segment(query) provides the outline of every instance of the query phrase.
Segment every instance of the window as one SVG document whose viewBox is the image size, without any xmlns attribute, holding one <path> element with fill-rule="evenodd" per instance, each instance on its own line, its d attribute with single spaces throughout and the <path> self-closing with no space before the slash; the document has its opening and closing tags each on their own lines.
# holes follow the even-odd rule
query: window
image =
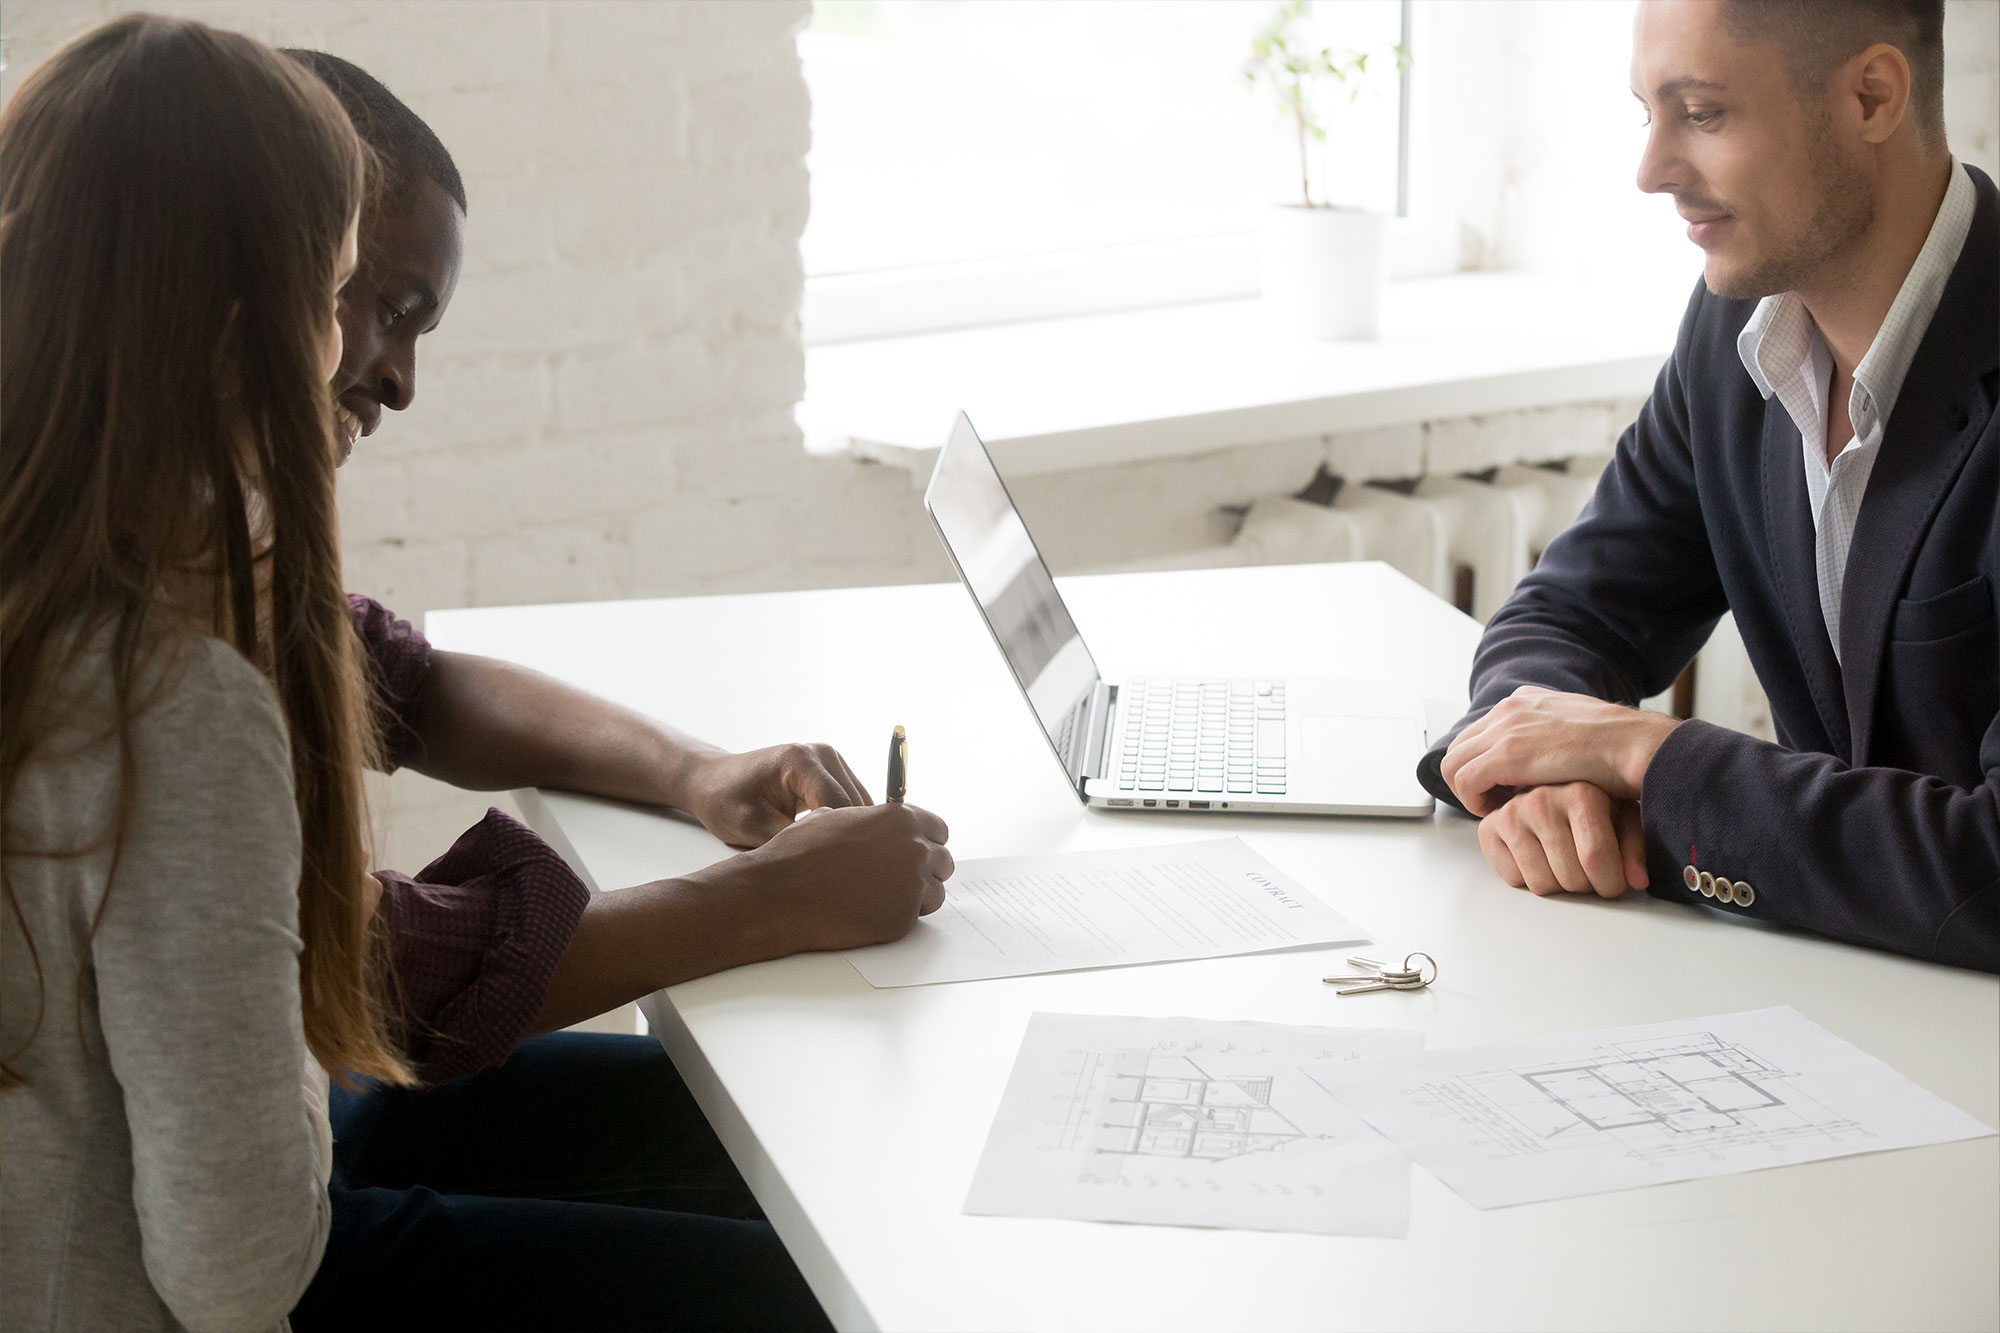
<svg viewBox="0 0 2000 1333">
<path fill-rule="evenodd" d="M 1255 293 L 1256 235 L 1265 209 L 1298 196 L 1298 154 L 1265 89 L 1248 87 L 1242 74 L 1253 35 L 1278 6 L 1246 0 L 818 0 L 799 47 L 813 102 L 812 209 L 802 245 L 808 280 L 806 335 L 811 342 Z M 1316 44 L 1370 53 L 1374 68 L 1353 103 L 1328 106 L 1330 133 L 1314 150 L 1316 175 L 1336 202 L 1396 212 L 1407 162 L 1405 91 L 1390 48 L 1409 38 L 1406 0 L 1321 0 L 1311 15 Z M 1454 244 L 1396 267 L 1453 267 Z"/>
</svg>

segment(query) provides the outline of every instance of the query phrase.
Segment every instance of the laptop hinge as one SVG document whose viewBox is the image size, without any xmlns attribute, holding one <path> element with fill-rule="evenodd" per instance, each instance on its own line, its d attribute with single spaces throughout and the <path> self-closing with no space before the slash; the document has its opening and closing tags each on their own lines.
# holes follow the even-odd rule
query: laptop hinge
<svg viewBox="0 0 2000 1333">
<path fill-rule="evenodd" d="M 1078 775 L 1080 790 L 1084 781 L 1105 775 L 1109 770 L 1108 747 L 1112 742 L 1110 723 L 1117 694 L 1116 688 L 1100 680 L 1093 685 L 1087 713 L 1087 729 L 1084 739 L 1081 770 Z"/>
</svg>

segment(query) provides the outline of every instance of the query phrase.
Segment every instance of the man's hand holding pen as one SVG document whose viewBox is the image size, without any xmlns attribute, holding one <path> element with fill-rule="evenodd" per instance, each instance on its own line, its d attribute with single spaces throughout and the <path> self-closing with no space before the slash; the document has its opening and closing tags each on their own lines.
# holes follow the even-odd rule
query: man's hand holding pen
<svg viewBox="0 0 2000 1333">
<path fill-rule="evenodd" d="M 875 805 L 857 782 L 858 803 L 811 808 L 755 850 L 733 860 L 754 877 L 768 927 L 775 932 L 770 956 L 803 950 L 835 950 L 886 942 L 904 936 L 919 918 L 941 908 L 955 861 L 945 846 L 949 831 L 941 817 L 902 800 L 907 788 L 908 741 L 900 725 L 892 738 L 885 804 Z"/>
<path fill-rule="evenodd" d="M 787 947 L 781 951 L 845 949 L 895 940 L 907 933 L 919 916 L 936 911 L 945 901 L 944 883 L 954 871 L 946 823 L 933 813 L 906 803 L 887 803 L 816 810 L 756 850 L 737 858 L 756 873 L 759 896 Z"/>
</svg>

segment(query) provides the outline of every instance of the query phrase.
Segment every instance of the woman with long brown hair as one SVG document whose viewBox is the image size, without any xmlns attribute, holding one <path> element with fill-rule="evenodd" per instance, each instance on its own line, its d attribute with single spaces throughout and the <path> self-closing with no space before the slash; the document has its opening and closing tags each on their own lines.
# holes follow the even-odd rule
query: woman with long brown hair
<svg viewBox="0 0 2000 1333">
<path fill-rule="evenodd" d="M 0 115 L 0 791 L 4 804 L 0 926 L 0 1250 L 0 1319 L 8 1328 L 277 1327 L 315 1272 L 327 1231 L 325 1068 L 406 1082 L 374 993 L 360 774 L 367 740 L 357 649 L 341 587 L 334 502 L 335 441 L 326 383 L 341 355 L 334 303 L 353 259 L 366 156 L 335 99 L 298 66 L 249 39 L 191 23 L 132 16 L 88 32 L 32 72 Z"/>
</svg>

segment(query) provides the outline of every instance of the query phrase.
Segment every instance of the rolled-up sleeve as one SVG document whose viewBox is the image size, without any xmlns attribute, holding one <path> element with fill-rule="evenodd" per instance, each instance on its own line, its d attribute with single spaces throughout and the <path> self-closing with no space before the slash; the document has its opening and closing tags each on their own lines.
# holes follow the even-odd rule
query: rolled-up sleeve
<svg viewBox="0 0 2000 1333">
<path fill-rule="evenodd" d="M 438 1084 L 501 1062 L 530 1031 L 544 1001 L 547 985 L 576 928 L 590 893 L 555 851 L 523 825 L 495 808 L 414 878 L 391 870 L 376 872 L 384 890 L 380 910 L 390 943 L 392 1018 L 402 1047 L 426 1082 Z M 368 597 L 349 594 L 350 617 L 366 656 L 371 707 L 379 741 L 378 764 L 391 773 L 421 756 L 422 697 L 431 662 L 431 645 L 414 627 Z"/>
<path fill-rule="evenodd" d="M 575 930 L 590 891 L 554 850 L 522 824 L 494 808 L 415 878 L 390 871 L 376 872 L 384 888 L 380 909 L 390 940 L 398 1037 L 425 1082 L 442 1083 L 501 1062 L 529 1032 L 542 1007 L 548 983 Z"/>
<path fill-rule="evenodd" d="M 350 617 L 365 654 L 372 716 L 381 748 L 376 761 L 384 772 L 394 772 L 421 754 L 421 699 L 431 660 L 431 644 L 411 624 L 368 597 L 348 593 Z"/>
</svg>

